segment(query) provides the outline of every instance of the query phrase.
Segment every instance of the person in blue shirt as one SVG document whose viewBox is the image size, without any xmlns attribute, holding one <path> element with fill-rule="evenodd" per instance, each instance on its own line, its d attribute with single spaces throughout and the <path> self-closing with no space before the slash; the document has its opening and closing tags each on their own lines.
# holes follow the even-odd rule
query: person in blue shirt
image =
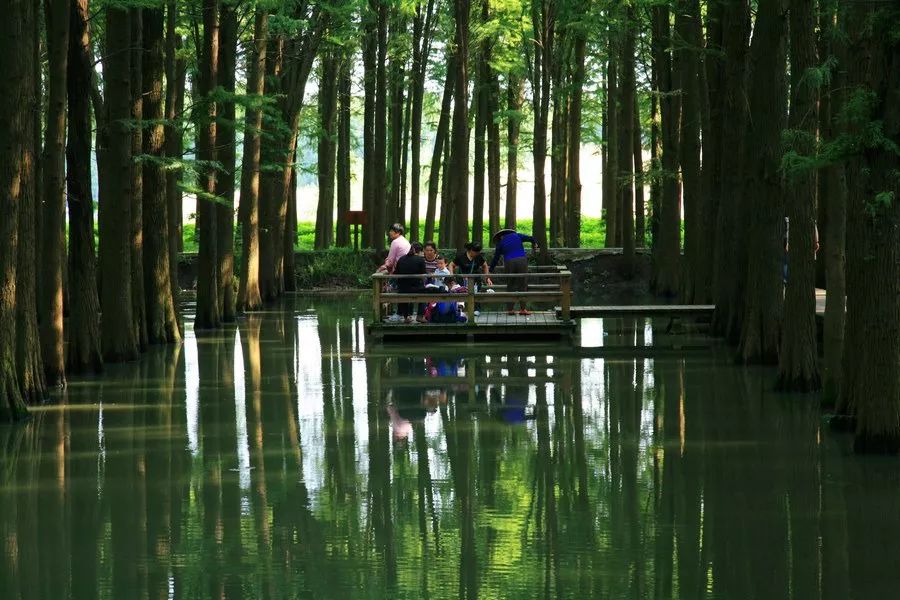
<svg viewBox="0 0 900 600">
<path fill-rule="evenodd" d="M 507 291 L 512 291 L 526 292 L 528 287 L 528 260 L 524 245 L 525 241 L 531 244 L 536 251 L 539 247 L 534 238 L 530 236 L 516 232 L 510 229 L 502 229 L 494 234 L 493 239 L 495 250 L 493 258 L 490 264 L 490 272 L 494 270 L 502 257 L 506 274 L 513 274 L 522 276 L 508 278 Z M 521 300 L 518 314 L 525 316 L 531 314 L 527 309 L 525 300 Z M 507 312 L 511 315 L 516 314 L 515 303 L 509 303 Z"/>
</svg>

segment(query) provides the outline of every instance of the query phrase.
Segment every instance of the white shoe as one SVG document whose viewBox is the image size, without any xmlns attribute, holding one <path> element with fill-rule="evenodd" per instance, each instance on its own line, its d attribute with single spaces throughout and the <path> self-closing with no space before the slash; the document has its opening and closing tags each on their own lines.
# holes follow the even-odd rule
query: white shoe
<svg viewBox="0 0 900 600">
<path fill-rule="evenodd" d="M 474 316 L 478 317 L 481 314 L 479 310 L 475 310 L 474 312 Z"/>
<path fill-rule="evenodd" d="M 388 323 L 400 323 L 404 321 L 403 317 L 398 314 L 397 315 L 396 313 L 387 318 Z"/>
</svg>

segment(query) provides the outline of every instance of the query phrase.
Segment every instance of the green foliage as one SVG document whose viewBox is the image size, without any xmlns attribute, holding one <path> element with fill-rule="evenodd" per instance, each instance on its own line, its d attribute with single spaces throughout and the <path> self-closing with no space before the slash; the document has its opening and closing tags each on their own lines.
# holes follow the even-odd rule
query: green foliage
<svg viewBox="0 0 900 600">
<path fill-rule="evenodd" d="M 355 252 L 350 249 L 332 249 L 327 251 L 321 251 L 297 254 L 296 263 L 296 280 L 298 289 L 305 290 L 325 287 L 350 288 L 368 287 L 370 276 L 376 267 L 371 252 Z"/>
</svg>

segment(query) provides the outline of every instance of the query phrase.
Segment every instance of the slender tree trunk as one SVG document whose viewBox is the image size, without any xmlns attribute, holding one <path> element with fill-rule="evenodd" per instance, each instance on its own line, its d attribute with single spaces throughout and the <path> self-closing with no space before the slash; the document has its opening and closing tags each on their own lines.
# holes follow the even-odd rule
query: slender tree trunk
<svg viewBox="0 0 900 600">
<path fill-rule="evenodd" d="M 812 171 L 789 175 L 786 190 L 786 212 L 790 225 L 788 261 L 788 277 L 784 298 L 784 323 L 779 356 L 779 388 L 786 390 L 809 391 L 819 389 L 820 383 L 818 364 L 815 287 L 815 253 L 816 178 Z M 801 155 L 811 155 L 814 151 L 814 141 L 818 127 L 816 108 L 818 98 L 817 89 L 808 81 L 807 72 L 816 65 L 814 0 L 790 0 L 790 53 L 791 97 L 788 127 L 792 132 L 802 132 L 806 135 L 797 141 L 793 149 Z"/>
<path fill-rule="evenodd" d="M 363 44 L 363 57 L 364 75 L 363 79 L 364 93 L 363 148 L 364 167 L 363 172 L 363 207 L 367 215 L 367 224 L 363 231 L 363 246 L 375 248 L 376 228 L 379 224 L 376 217 L 374 192 L 375 174 L 375 147 L 374 132 L 375 110 L 375 84 L 377 64 L 377 9 L 370 1 L 368 10 L 363 10 L 364 35 Z"/>
<path fill-rule="evenodd" d="M 659 105 L 658 97 L 654 94 L 651 98 L 651 121 L 650 160 L 651 170 L 654 174 L 650 182 L 650 191 L 649 224 L 652 253 L 655 257 L 658 241 L 659 219 L 661 196 L 661 178 L 659 174 L 662 168 L 660 159 L 661 151 L 661 143 Z M 658 69 L 654 58 L 653 65 L 652 85 L 654 90 L 658 90 L 657 78 Z"/>
<path fill-rule="evenodd" d="M 678 56 L 679 78 L 681 86 L 682 122 L 679 153 L 684 189 L 685 256 L 682 264 L 681 297 L 686 304 L 704 302 L 708 294 L 708 280 L 703 276 L 704 266 L 710 258 L 704 240 L 708 238 L 703 223 L 705 211 L 701 177 L 700 135 L 701 131 L 700 64 L 699 57 L 702 47 L 702 27 L 699 0 L 682 0 L 675 21 L 676 33 L 682 41 Z"/>
<path fill-rule="evenodd" d="M 337 97 L 339 105 L 337 119 L 337 154 L 336 161 L 337 183 L 337 214 L 336 245 L 342 247 L 350 246 L 350 228 L 346 216 L 351 206 L 351 105 L 352 97 L 351 93 L 353 58 L 353 51 L 346 51 L 340 60 Z"/>
<path fill-rule="evenodd" d="M 748 246 L 747 274 L 743 286 L 745 299 L 739 355 L 745 363 L 777 364 L 782 323 L 784 292 L 782 277 L 784 211 L 782 177 L 779 167 L 782 152 L 780 147 L 781 133 L 786 124 L 787 99 L 785 74 L 787 26 L 783 0 L 765 0 L 760 2 L 751 48 L 751 81 L 749 89 L 749 109 L 752 119 L 748 122 L 747 171 L 743 182 L 748 197 L 755 200 L 753 207 L 747 206 Z"/>
<path fill-rule="evenodd" d="M 91 166 L 91 134 L 92 128 L 90 103 L 91 73 L 91 41 L 88 27 L 89 19 L 88 0 L 73 0 L 70 15 L 69 57 L 67 66 L 68 108 L 69 115 L 66 154 L 67 187 L 69 223 L 69 272 L 70 306 L 66 367 L 70 373 L 99 372 L 103 366 L 100 350 L 100 309 L 97 286 Z"/>
<path fill-rule="evenodd" d="M 427 242 L 434 239 L 437 198 L 440 188 L 441 159 L 448 135 L 455 77 L 456 75 L 455 60 L 452 55 L 448 63 L 445 80 L 440 113 L 436 133 L 430 168 L 424 237 Z M 445 202 L 445 196 L 441 195 L 442 206 Z M 446 228 L 447 223 L 442 223 L 442 229 Z"/>
<path fill-rule="evenodd" d="M 449 196 L 448 200 L 454 213 L 454 230 L 452 240 L 459 249 L 468 241 L 469 227 L 468 174 L 468 141 L 469 135 L 468 112 L 468 53 L 470 0 L 453 0 L 455 27 L 455 54 L 454 105 L 452 123 L 450 165 Z"/>
<path fill-rule="evenodd" d="M 402 210 L 401 181 L 403 145 L 404 115 L 404 86 L 405 56 L 399 56 L 395 47 L 390 54 L 390 64 L 387 84 L 389 88 L 388 101 L 388 140 L 390 171 L 387 181 L 388 195 L 388 221 L 404 224 L 406 221 L 405 214 Z M 395 8 L 391 8 L 389 21 L 390 27 L 389 39 L 393 42 L 406 27 L 405 17 Z M 387 41 L 384 49 L 387 57 Z"/>
<path fill-rule="evenodd" d="M 551 134 L 551 151 L 550 156 L 551 170 L 550 211 L 550 245 L 561 247 L 565 242 L 565 219 L 567 212 L 565 204 L 568 161 L 567 157 L 568 121 L 566 117 L 568 110 L 568 97 L 567 82 L 563 76 L 562 57 L 556 57 L 553 62 L 551 79 L 553 102 Z M 561 47 L 565 46 L 565 38 L 561 34 L 555 42 Z"/>
<path fill-rule="evenodd" d="M 290 173 L 291 177 L 288 195 L 288 209 L 284 238 L 284 265 L 283 269 L 284 291 L 289 292 L 296 292 L 296 261 L 295 247 L 298 229 L 297 202 L 297 160 L 297 150 L 295 141 L 292 164 Z"/>
<path fill-rule="evenodd" d="M 168 343 L 180 341 L 181 335 L 178 325 L 171 287 L 168 205 L 166 196 L 167 188 L 166 175 L 162 163 L 165 154 L 163 85 L 164 67 L 164 14 L 161 8 L 143 10 L 145 55 L 143 73 L 144 112 L 149 122 L 144 137 L 144 154 L 149 157 L 143 164 L 143 214 L 145 218 L 144 281 L 148 342 L 153 343 Z"/>
<path fill-rule="evenodd" d="M 646 205 L 644 185 L 644 175 L 642 133 L 639 103 L 635 92 L 633 135 L 633 156 L 635 203 L 635 246 L 643 249 L 646 245 Z"/>
<path fill-rule="evenodd" d="M 856 416 L 855 451 L 897 454 L 900 449 L 900 234 L 900 180 L 896 175 L 898 163 L 896 153 L 885 144 L 859 151 L 847 161 L 846 172 L 849 195 L 847 206 L 847 306 L 842 396 L 842 413 Z M 847 124 L 851 139 L 859 139 L 872 120 L 883 123 L 882 135 L 894 144 L 900 142 L 900 105 L 895 100 L 900 84 L 900 42 L 895 35 L 897 7 L 876 3 L 847 3 L 847 58 L 845 64 L 848 90 L 864 90 L 871 102 L 867 116 Z"/>
<path fill-rule="evenodd" d="M 47 37 L 48 73 L 47 85 L 48 90 L 47 123 L 44 142 L 43 173 L 43 262 L 39 275 L 43 278 L 42 292 L 39 304 L 41 331 L 41 344 L 46 380 L 50 386 L 65 386 L 65 370 L 63 312 L 63 274 L 66 251 L 65 220 L 65 155 L 67 70 L 70 0 L 44 0 Z"/>
<path fill-rule="evenodd" d="M 823 371 L 824 376 L 823 389 L 824 404 L 834 406 L 842 396 L 842 370 L 846 309 L 845 245 L 847 218 L 847 191 L 843 164 L 827 165 L 819 174 L 819 203 L 823 206 L 826 220 L 819 223 L 820 235 L 825 236 L 818 256 L 820 261 L 824 262 L 827 293 L 823 329 L 824 356 Z M 835 109 L 841 107 L 845 85 L 845 69 L 841 68 L 821 95 L 819 108 L 820 136 L 825 143 L 833 143 L 838 133 L 838 129 L 835 123 Z M 838 34 L 835 19 L 836 2 L 828 2 L 821 9 L 821 35 L 826 39 L 821 56 L 835 55 L 839 65 L 846 64 L 846 47 L 842 39 L 834 37 Z"/>
<path fill-rule="evenodd" d="M 488 74 L 487 103 L 487 154 L 488 200 L 488 218 L 491 235 L 500 229 L 500 193 L 501 185 L 500 181 L 501 163 L 499 122 L 497 120 L 497 114 L 499 110 L 499 83 L 497 74 L 490 66 L 490 61 L 488 61 L 489 70 Z"/>
<path fill-rule="evenodd" d="M 602 187 L 602 197 L 606 227 L 605 247 L 609 248 L 620 247 L 619 221 L 618 176 L 618 150 L 619 140 L 618 105 L 619 101 L 618 68 L 617 61 L 610 60 L 607 64 L 606 82 L 607 86 L 604 127 L 606 149 Z M 610 56 L 615 56 L 615 46 L 612 40 L 609 42 Z"/>
<path fill-rule="evenodd" d="M 146 350 L 148 343 L 147 323 L 144 288 L 143 243 L 143 163 L 139 160 L 133 160 L 131 168 L 132 180 L 131 245 L 132 260 L 131 264 L 133 315 L 136 341 L 140 352 Z M 132 157 L 139 157 L 143 152 L 143 54 L 143 22 L 141 9 L 131 7 L 130 14 L 132 59 L 130 64 L 132 103 Z"/>
<path fill-rule="evenodd" d="M 715 256 L 719 232 L 716 227 L 719 209 L 719 200 L 721 196 L 721 183 L 720 178 L 722 159 L 721 147 L 723 124 L 722 101 L 723 68 L 722 45 L 722 25 L 723 9 L 722 4 L 717 2 L 710 5 L 707 10 L 706 39 L 706 47 L 701 59 L 702 63 L 700 76 L 702 161 L 701 166 L 701 191 L 704 209 L 703 220 L 703 234 L 708 255 L 698 276 L 706 281 L 705 288 L 706 294 L 702 301 L 712 302 L 714 294 L 713 276 L 716 261 Z"/>
<path fill-rule="evenodd" d="M 633 137 L 635 98 L 635 29 L 637 25 L 633 4 L 628 3 L 626 10 L 621 59 L 622 71 L 620 85 L 618 122 L 620 123 L 618 156 L 622 158 L 618 161 L 621 184 L 620 190 L 621 198 L 621 226 L 623 253 L 623 276 L 630 278 L 635 274 L 635 249 L 634 228 Z"/>
<path fill-rule="evenodd" d="M 183 113 L 186 79 L 186 60 L 177 55 L 183 44 L 181 35 L 177 32 L 178 18 L 178 0 L 168 0 L 166 10 L 166 39 L 165 62 L 166 86 L 165 113 L 165 153 L 171 167 L 166 171 L 166 190 L 169 242 L 170 281 L 176 308 L 176 315 L 180 322 L 178 299 L 179 286 L 178 275 L 178 266 L 179 254 L 183 249 L 183 235 L 182 192 L 180 186 L 183 169 L 175 168 L 183 153 L 183 129 L 179 121 Z"/>
<path fill-rule="evenodd" d="M 315 237 L 315 248 L 324 249 L 330 246 L 333 227 L 332 217 L 334 209 L 335 175 L 335 119 L 337 100 L 338 58 L 333 50 L 321 58 L 321 74 L 318 99 L 319 127 L 318 154 L 318 202 Z"/>
<path fill-rule="evenodd" d="M 443 148 L 441 190 L 440 224 L 438 242 L 440 247 L 450 247 L 454 242 L 452 237 L 453 225 L 453 203 L 449 200 L 450 192 L 450 183 L 453 176 L 448 176 L 451 162 L 451 140 L 449 134 L 445 139 Z"/>
<path fill-rule="evenodd" d="M 234 281 L 234 226 L 235 212 L 234 207 L 236 160 L 236 135 L 235 126 L 236 114 L 234 96 L 237 61 L 238 27 L 238 16 L 234 5 L 226 2 L 221 5 L 220 47 L 218 72 L 219 76 L 218 84 L 225 93 L 225 98 L 217 109 L 217 120 L 216 147 L 217 159 L 221 164 L 221 171 L 216 178 L 216 195 L 218 199 L 216 207 L 217 248 L 216 252 L 218 299 L 222 320 L 226 322 L 233 322 L 236 315 Z"/>
<path fill-rule="evenodd" d="M 552 0 L 543 4 L 533 3 L 531 14 L 535 40 L 532 70 L 532 98 L 534 118 L 533 152 L 534 162 L 534 175 L 533 236 L 542 249 L 547 247 L 545 166 L 547 150 L 547 133 L 550 97 L 550 70 L 554 36 L 556 4 Z"/>
<path fill-rule="evenodd" d="M 743 200 L 744 143 L 747 118 L 747 55 L 750 30 L 750 8 L 748 0 L 731 0 L 724 5 L 722 15 L 722 48 L 725 59 L 722 81 L 721 102 L 721 113 L 723 120 L 727 117 L 729 126 L 721 128 L 721 141 L 722 157 L 719 178 L 716 248 L 713 278 L 715 312 L 712 324 L 713 332 L 736 344 L 739 339 L 743 309 L 742 292 L 746 267 L 746 225 L 740 218 Z"/>
<path fill-rule="evenodd" d="M 518 148 L 520 136 L 520 126 L 522 119 L 521 109 L 524 100 L 524 80 L 512 72 L 508 74 L 507 83 L 507 165 L 505 228 L 515 229 L 517 225 L 517 198 L 518 176 Z"/>
<path fill-rule="evenodd" d="M 272 225 L 277 196 L 281 191 L 279 187 L 279 174 L 268 166 L 282 159 L 274 141 L 277 136 L 276 125 L 264 122 L 264 133 L 268 135 L 269 143 L 262 146 L 261 155 L 262 164 L 270 168 L 261 173 L 260 180 L 259 212 L 260 224 L 259 230 L 260 236 L 260 269 L 259 284 L 261 296 L 264 301 L 274 300 L 277 296 L 275 277 L 275 231 Z M 264 80 L 269 83 L 273 91 L 278 89 L 278 79 L 281 75 L 281 66 L 284 44 L 283 38 L 275 37 L 268 41 L 268 46 Z"/>
<path fill-rule="evenodd" d="M 486 68 L 483 43 L 476 59 L 476 68 L 475 85 L 473 91 L 473 106 L 475 114 L 473 173 L 474 177 L 473 196 L 472 229 L 472 241 L 483 244 L 485 183 L 485 143 L 487 124 L 486 114 L 487 110 L 485 92 Z"/>
<path fill-rule="evenodd" d="M 264 8 L 257 8 L 254 20 L 254 34 L 252 50 L 248 58 L 247 95 L 254 97 L 254 102 L 248 105 L 245 116 L 244 144 L 243 148 L 239 216 L 242 238 L 241 273 L 237 305 L 239 311 L 258 311 L 262 304 L 259 279 L 260 267 L 260 241 L 259 236 L 260 214 L 260 176 L 262 113 L 260 105 L 265 89 L 265 80 L 268 27 L 268 14 Z"/>
<path fill-rule="evenodd" d="M 106 363 L 137 359 L 138 349 L 134 326 L 131 278 L 132 269 L 131 232 L 132 187 L 131 80 L 130 66 L 131 28 L 128 10 L 109 6 L 106 16 L 106 40 L 104 68 L 105 99 L 107 114 L 105 115 L 107 147 L 98 146 L 98 164 L 103 165 L 99 182 L 99 246 L 102 325 L 101 347 Z"/>
<path fill-rule="evenodd" d="M 34 163 L 32 130 L 33 124 L 32 114 L 33 106 L 28 100 L 33 100 L 35 90 L 32 56 L 27 47 L 34 42 L 34 2 L 27 0 L 11 0 L 6 6 L 4 17 L 0 25 L 0 76 L 4 89 L 0 102 L 3 117 L 0 121 L 0 140 L 3 140 L 0 155 L 0 422 L 17 420 L 25 417 L 27 413 L 19 382 L 17 363 L 17 263 L 20 250 L 18 232 L 19 215 L 22 204 L 27 200 L 28 186 L 33 184 Z"/>
<path fill-rule="evenodd" d="M 678 149 L 680 110 L 678 98 L 674 94 L 673 70 L 668 49 L 671 43 L 670 24 L 670 12 L 667 6 L 655 5 L 652 10 L 654 44 L 657 54 L 654 61 L 658 68 L 657 83 L 660 96 L 661 130 L 661 163 L 662 173 L 658 241 L 654 246 L 654 289 L 659 295 L 672 296 L 679 292 L 680 281 L 681 249 L 680 235 L 681 213 L 678 194 Z"/>
<path fill-rule="evenodd" d="M 387 176 L 386 172 L 387 146 L 386 120 L 387 98 L 386 64 L 387 47 L 387 0 L 371 0 L 377 15 L 377 58 L 375 69 L 374 139 L 373 187 L 370 191 L 372 195 L 373 225 L 373 247 L 377 250 L 383 249 L 387 225 Z"/>
<path fill-rule="evenodd" d="M 204 167 L 200 175 L 199 186 L 204 196 L 197 199 L 197 228 L 199 237 L 197 291 L 195 330 L 216 329 L 221 323 L 221 310 L 219 300 L 217 248 L 217 223 L 215 195 L 217 174 L 214 167 Z M 211 94 L 218 84 L 219 48 L 219 0 L 203 0 L 202 7 L 203 37 L 203 49 L 200 57 L 199 102 L 202 108 L 198 110 L 197 137 L 198 158 L 210 164 L 217 159 L 216 147 L 217 143 L 217 108 Z"/>
<path fill-rule="evenodd" d="M 580 172 L 582 115 L 582 100 L 585 75 L 586 45 L 586 32 L 579 30 L 574 34 L 573 69 L 571 84 L 571 101 L 569 109 L 567 130 L 568 136 L 567 200 L 566 204 L 568 208 L 566 246 L 571 247 L 580 247 L 581 219 L 581 198 L 582 188 Z"/>
</svg>

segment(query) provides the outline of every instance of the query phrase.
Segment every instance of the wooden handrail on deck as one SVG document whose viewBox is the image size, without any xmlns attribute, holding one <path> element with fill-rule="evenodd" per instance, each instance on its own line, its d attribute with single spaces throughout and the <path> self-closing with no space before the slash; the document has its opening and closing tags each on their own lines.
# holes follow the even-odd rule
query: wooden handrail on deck
<svg viewBox="0 0 900 600">
<path fill-rule="evenodd" d="M 429 279 L 432 275 L 393 275 L 385 273 L 376 273 L 371 276 L 373 283 L 373 311 L 377 323 L 383 319 L 382 304 L 421 303 L 450 300 L 465 301 L 468 323 L 475 324 L 475 302 L 487 304 L 500 304 L 525 300 L 543 302 L 559 302 L 562 321 L 569 321 L 571 317 L 571 272 L 560 265 L 536 272 L 510 274 L 494 273 L 453 274 L 445 277 L 456 277 L 466 279 L 517 279 L 529 277 L 535 277 L 558 280 L 558 284 L 535 284 L 542 291 L 513 292 L 509 291 L 489 292 L 475 292 L 473 287 L 469 288 L 465 294 L 447 291 L 438 291 L 415 293 L 382 292 L 383 282 L 387 280 L 406 279 Z"/>
</svg>

